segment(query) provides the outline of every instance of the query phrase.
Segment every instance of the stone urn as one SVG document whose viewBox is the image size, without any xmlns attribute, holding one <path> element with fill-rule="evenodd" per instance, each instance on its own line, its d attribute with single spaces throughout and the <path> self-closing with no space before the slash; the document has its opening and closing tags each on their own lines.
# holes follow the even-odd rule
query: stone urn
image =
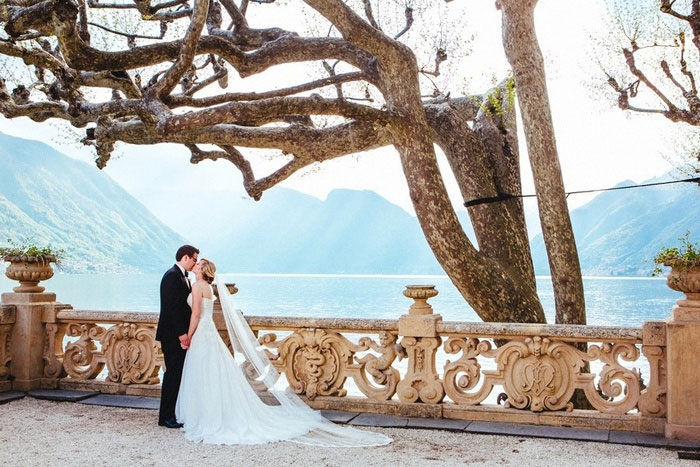
<svg viewBox="0 0 700 467">
<path fill-rule="evenodd" d="M 687 298 L 678 300 L 677 304 L 679 309 L 684 311 L 683 315 L 700 315 L 700 262 L 695 262 L 690 264 L 686 261 L 678 260 L 669 260 L 663 264 L 672 268 L 667 277 L 667 285 L 672 289 L 684 293 Z M 674 315 L 677 314 L 674 309 Z"/>
<path fill-rule="evenodd" d="M 10 279 L 20 282 L 20 286 L 12 288 L 15 293 L 40 293 L 46 289 L 38 284 L 42 281 L 50 279 L 54 273 L 50 263 L 56 262 L 57 258 L 51 255 L 34 256 L 28 255 L 23 255 L 19 256 L 4 256 L 3 261 L 11 263 L 5 271 L 5 275 Z"/>
</svg>

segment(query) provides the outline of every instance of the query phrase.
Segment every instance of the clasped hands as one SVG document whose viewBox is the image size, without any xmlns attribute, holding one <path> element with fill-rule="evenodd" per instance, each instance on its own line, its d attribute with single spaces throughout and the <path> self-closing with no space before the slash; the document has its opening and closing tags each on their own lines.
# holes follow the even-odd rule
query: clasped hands
<svg viewBox="0 0 700 467">
<path fill-rule="evenodd" d="M 188 335 L 186 334 L 182 334 L 184 335 L 179 336 L 180 346 L 181 344 L 182 349 L 186 350 L 189 348 L 190 344 L 190 339 Z"/>
</svg>

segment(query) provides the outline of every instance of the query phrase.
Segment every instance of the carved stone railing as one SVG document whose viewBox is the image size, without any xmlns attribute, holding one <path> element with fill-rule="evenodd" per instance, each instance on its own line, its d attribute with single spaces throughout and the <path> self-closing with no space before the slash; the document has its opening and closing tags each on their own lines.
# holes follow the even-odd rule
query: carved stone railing
<svg viewBox="0 0 700 467">
<path fill-rule="evenodd" d="M 11 389 L 10 372 L 11 357 L 10 344 L 10 338 L 13 325 L 16 319 L 16 310 L 14 306 L 10 305 L 4 305 L 0 304 L 0 392 L 8 391 Z"/>
<path fill-rule="evenodd" d="M 648 322 L 641 328 L 442 322 L 436 314 L 409 314 L 397 320 L 268 317 L 246 316 L 248 322 L 279 372 L 285 377 L 291 388 L 315 408 L 479 420 L 497 420 L 530 423 L 598 427 L 663 433 L 666 407 L 665 322 Z M 163 358 L 154 336 L 158 314 L 65 310 L 57 312 L 55 322 L 46 325 L 45 372 L 47 386 L 98 390 L 102 392 L 158 395 Z M 582 391 L 591 407 L 584 410 L 575 409 L 571 401 L 576 388 Z M 419 328 L 407 326 L 406 318 L 419 316 Z M 222 317 L 217 313 L 214 321 L 225 336 Z M 579 350 L 578 343 L 588 343 L 587 350 Z M 502 406 L 495 403 L 497 398 L 506 399 Z"/>
<path fill-rule="evenodd" d="M 51 381 L 59 382 L 61 387 L 73 389 L 91 389 L 109 393 L 158 395 L 160 382 L 159 373 L 163 364 L 163 358 L 159 343 L 155 339 L 155 331 L 159 315 L 152 313 L 88 311 L 70 310 L 58 311 L 54 323 L 47 323 L 44 356 L 44 375 L 49 386 Z"/>
</svg>

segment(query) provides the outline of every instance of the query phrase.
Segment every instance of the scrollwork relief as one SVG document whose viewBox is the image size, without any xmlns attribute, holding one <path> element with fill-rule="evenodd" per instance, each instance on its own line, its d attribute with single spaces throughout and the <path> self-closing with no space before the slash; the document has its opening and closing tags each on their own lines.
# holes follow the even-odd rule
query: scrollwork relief
<svg viewBox="0 0 700 467">
<path fill-rule="evenodd" d="M 269 347 L 278 349 L 278 356 L 270 355 L 274 365 L 283 370 L 291 388 L 298 394 L 303 394 L 312 400 L 318 396 L 333 396 L 344 397 L 347 392 L 343 387 L 347 377 L 346 370 L 351 364 L 356 346 L 338 333 L 317 329 L 302 329 L 292 333 L 279 343 L 276 342 L 276 336 L 268 337 L 264 336 L 259 339 Z"/>
<path fill-rule="evenodd" d="M 11 352 L 10 351 L 10 335 L 12 327 L 12 324 L 2 324 L 0 327 L 0 380 L 5 380 L 9 379 L 10 373 Z"/>
<path fill-rule="evenodd" d="M 567 343 L 537 336 L 516 340 L 512 340 L 497 348 L 492 348 L 490 341 L 464 337 L 452 337 L 445 344 L 444 349 L 449 354 L 461 353 L 460 358 L 453 362 L 448 360 L 444 369 L 444 385 L 447 396 L 457 404 L 466 405 L 477 405 L 487 398 L 495 385 L 502 385 L 507 396 L 507 406 L 537 412 L 547 410 L 573 410 L 571 398 L 575 389 L 583 389 L 592 406 L 602 413 L 625 414 L 636 407 L 640 397 L 640 376 L 637 370 L 624 367 L 619 361 L 635 362 L 639 357 L 639 349 L 632 343 L 604 343 L 600 345 L 589 345 L 586 353 Z M 584 371 L 586 364 L 599 359 L 604 364 L 599 376 L 598 386 L 594 385 L 596 375 Z M 478 360 L 479 356 L 493 359 L 496 364 L 496 370 L 482 370 Z M 475 389 L 481 381 L 480 389 Z"/>
<path fill-rule="evenodd" d="M 379 345 L 369 337 L 363 337 L 358 340 L 358 351 L 371 349 L 380 355 L 367 354 L 360 357 L 355 356 L 356 364 L 352 366 L 352 375 L 360 391 L 372 400 L 389 400 L 395 393 L 401 374 L 391 366 L 403 349 L 397 343 L 397 335 L 383 330 L 379 335 Z M 372 380 L 368 379 L 368 374 Z"/>
<path fill-rule="evenodd" d="M 657 346 L 643 345 L 642 352 L 646 357 L 649 363 L 650 369 L 649 385 L 641 393 L 638 405 L 640 411 L 643 415 L 653 417 L 664 417 L 666 414 L 666 393 L 667 389 L 666 376 L 666 361 L 665 346 Z"/>
<path fill-rule="evenodd" d="M 462 355 L 458 360 L 453 362 L 447 359 L 444 369 L 444 384 L 446 395 L 457 404 L 474 405 L 483 401 L 490 393 L 493 385 L 484 385 L 480 390 L 471 392 L 481 380 L 481 366 L 477 360 L 478 354 L 492 349 L 489 341 L 480 341 L 475 338 L 458 338 L 452 337 L 447 340 L 443 346 L 447 354 L 455 354 L 461 351 Z"/>
<path fill-rule="evenodd" d="M 420 401 L 433 404 L 441 402 L 445 395 L 445 391 L 442 382 L 437 374 L 435 363 L 436 350 L 443 340 L 439 337 L 404 337 L 401 341 L 401 345 L 405 350 L 409 360 L 406 376 L 398 383 L 397 393 L 401 402 L 416 402 Z"/>
<path fill-rule="evenodd" d="M 602 413 L 621 414 L 626 413 L 637 406 L 640 393 L 640 376 L 637 370 L 626 368 L 620 363 L 620 359 L 630 362 L 636 361 L 639 357 L 639 350 L 634 344 L 626 343 L 605 343 L 601 345 L 590 345 L 587 352 L 589 361 L 600 360 L 605 363 L 599 377 L 598 388 L 594 388 L 592 383 L 582 386 L 591 405 Z"/>
<path fill-rule="evenodd" d="M 155 384 L 159 382 L 158 373 L 159 367 L 157 363 L 157 346 L 155 342 L 155 329 L 151 326 L 142 326 L 130 323 L 121 323 L 111 327 L 101 338 L 102 352 L 106 358 L 106 363 L 109 371 L 108 380 L 125 384 Z"/>
<path fill-rule="evenodd" d="M 79 337 L 78 340 L 67 344 L 64 355 L 63 366 L 66 372 L 70 377 L 83 380 L 88 379 L 93 379 L 101 372 L 105 365 L 104 359 L 98 350 L 95 341 L 99 341 L 106 331 L 104 328 L 93 323 L 69 323 L 66 328 L 66 335 L 72 337 Z"/>
<path fill-rule="evenodd" d="M 54 323 L 46 323 L 45 328 L 45 332 L 44 349 L 42 358 L 44 362 L 44 368 L 43 372 L 45 377 L 53 379 L 59 378 L 65 376 L 65 373 L 62 361 L 64 357 L 63 348 L 63 340 L 66 330 L 66 326 Z"/>
</svg>

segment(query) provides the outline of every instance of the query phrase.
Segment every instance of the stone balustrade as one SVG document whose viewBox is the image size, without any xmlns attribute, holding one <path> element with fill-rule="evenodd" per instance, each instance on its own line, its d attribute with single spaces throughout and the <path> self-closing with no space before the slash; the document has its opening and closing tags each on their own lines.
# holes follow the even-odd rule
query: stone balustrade
<svg viewBox="0 0 700 467">
<path fill-rule="evenodd" d="M 665 409 L 665 322 L 646 323 L 643 328 L 541 325 L 495 323 L 444 322 L 423 304 L 417 315 L 415 306 L 398 320 L 308 318 L 246 316 L 248 322 L 279 373 L 286 379 L 289 386 L 315 408 L 433 417 L 511 421 L 663 432 Z M 154 313 L 109 312 L 63 308 L 47 315 L 42 386 L 139 395 L 158 395 L 163 357 L 154 338 L 158 315 Z M 576 389 L 582 390 L 589 405 L 586 410 L 575 409 L 571 400 Z M 222 315 L 216 312 L 215 320 L 223 338 L 228 340 Z M 588 343 L 587 350 L 580 350 L 576 343 Z M 493 402 L 497 395 L 505 400 L 499 405 Z M 598 371 L 588 373 L 589 364 Z"/>
<path fill-rule="evenodd" d="M 688 336 L 700 328 L 700 311 L 695 294 L 679 304 L 682 322 L 675 316 L 666 321 L 648 322 L 640 328 L 622 327 L 495 323 L 444 322 L 427 301 L 438 292 L 431 286 L 408 286 L 404 294 L 414 300 L 407 313 L 392 320 L 245 316 L 276 369 L 294 391 L 314 408 L 454 419 L 499 421 L 649 432 L 697 440 L 700 426 L 695 408 L 681 411 L 683 398 L 675 398 L 676 422 L 671 424 L 671 375 L 683 385 L 683 377 L 671 373 L 668 362 L 682 362 L 682 348 L 674 347 L 677 360 L 670 359 L 673 332 L 682 332 L 684 345 L 691 345 Z M 163 360 L 159 345 L 154 339 L 158 314 L 77 310 L 51 300 L 50 294 L 14 294 L 4 294 L 0 312 L 0 390 L 38 387 L 95 390 L 100 392 L 158 396 Z M 216 325 L 225 341 L 229 342 L 221 313 L 215 312 Z M 17 388 L 11 375 L 22 375 Z M 15 347 L 29 348 L 29 357 Z M 25 346 L 23 335 L 31 337 Z"/>
</svg>

